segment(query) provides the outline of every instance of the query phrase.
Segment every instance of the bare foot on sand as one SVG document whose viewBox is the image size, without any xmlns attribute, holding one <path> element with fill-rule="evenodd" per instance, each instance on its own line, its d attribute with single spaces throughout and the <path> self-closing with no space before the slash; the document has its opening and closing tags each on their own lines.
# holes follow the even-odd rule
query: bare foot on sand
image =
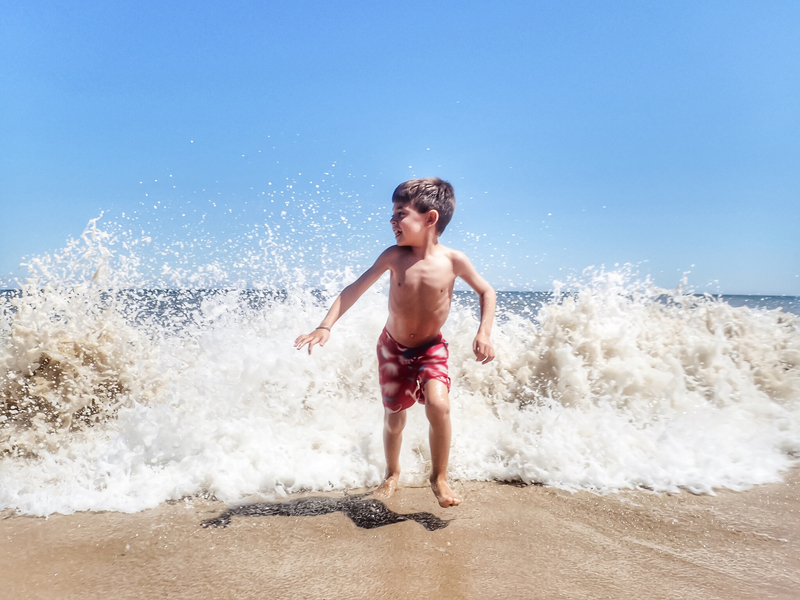
<svg viewBox="0 0 800 600">
<path fill-rule="evenodd" d="M 373 497 L 383 500 L 390 498 L 396 490 L 398 482 L 398 477 L 394 476 L 389 476 L 382 483 L 372 494 Z"/>
<path fill-rule="evenodd" d="M 439 479 L 431 479 L 431 488 L 441 507 L 445 508 L 459 505 L 462 501 L 452 491 L 444 477 Z"/>
</svg>

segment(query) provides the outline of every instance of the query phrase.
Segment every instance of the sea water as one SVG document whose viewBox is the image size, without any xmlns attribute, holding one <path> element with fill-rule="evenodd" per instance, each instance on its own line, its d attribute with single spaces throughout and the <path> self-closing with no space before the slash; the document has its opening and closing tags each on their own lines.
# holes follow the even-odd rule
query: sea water
<svg viewBox="0 0 800 600">
<path fill-rule="evenodd" d="M 139 511 L 169 499 L 205 494 L 230 503 L 254 495 L 272 499 L 294 492 L 360 488 L 380 483 L 384 469 L 375 344 L 387 317 L 386 279 L 375 286 L 335 325 L 329 343 L 311 354 L 293 349 L 293 339 L 317 326 L 335 294 L 356 276 L 352 268 L 328 269 L 315 281 L 283 259 L 279 247 L 265 248 L 258 267 L 268 274 L 256 285 L 211 289 L 220 268 L 218 264 L 182 270 L 168 290 L 144 286 L 136 239 L 121 239 L 94 223 L 61 251 L 29 261 L 30 279 L 0 299 L 0 507 L 34 515 L 87 510 Z M 705 493 L 778 481 L 800 455 L 800 322 L 797 299 L 782 297 L 716 297 L 660 288 L 624 268 L 591 270 L 544 293 L 500 293 L 493 337 L 497 358 L 489 364 L 477 363 L 470 349 L 478 324 L 474 294 L 457 292 L 443 334 L 449 340 L 453 437 L 449 474 L 456 480 L 506 480 L 604 492 L 630 488 Z M 411 408 L 401 457 L 404 485 L 424 484 L 430 461 L 424 409 Z"/>
</svg>

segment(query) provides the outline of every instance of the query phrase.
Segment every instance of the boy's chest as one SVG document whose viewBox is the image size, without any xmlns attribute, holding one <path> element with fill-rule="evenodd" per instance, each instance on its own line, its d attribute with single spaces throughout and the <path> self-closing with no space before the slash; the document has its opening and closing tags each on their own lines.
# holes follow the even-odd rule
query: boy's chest
<svg viewBox="0 0 800 600">
<path fill-rule="evenodd" d="M 422 260 L 414 262 L 409 261 L 400 264 L 392 270 L 391 279 L 392 286 L 397 292 L 399 288 L 407 292 L 423 292 L 427 290 L 442 292 L 452 288 L 455 278 L 451 262 L 443 257 L 438 259 Z"/>
</svg>

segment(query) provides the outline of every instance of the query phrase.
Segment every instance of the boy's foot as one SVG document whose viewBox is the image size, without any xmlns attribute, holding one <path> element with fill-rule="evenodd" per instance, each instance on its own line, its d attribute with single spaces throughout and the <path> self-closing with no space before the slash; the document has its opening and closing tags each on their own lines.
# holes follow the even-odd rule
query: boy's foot
<svg viewBox="0 0 800 600">
<path fill-rule="evenodd" d="M 387 499 L 393 495 L 396 490 L 398 482 L 398 477 L 390 476 L 385 479 L 382 483 L 372 494 L 373 497 L 383 500 Z"/>
<path fill-rule="evenodd" d="M 441 507 L 445 508 L 458 505 L 461 503 L 461 499 L 454 494 L 447 483 L 446 479 L 442 478 L 440 479 L 431 479 L 431 488 Z"/>
</svg>

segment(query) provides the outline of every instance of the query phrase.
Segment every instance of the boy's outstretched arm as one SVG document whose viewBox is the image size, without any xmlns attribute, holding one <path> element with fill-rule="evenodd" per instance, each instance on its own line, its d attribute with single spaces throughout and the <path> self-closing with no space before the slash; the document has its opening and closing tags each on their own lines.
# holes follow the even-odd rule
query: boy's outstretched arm
<svg viewBox="0 0 800 600">
<path fill-rule="evenodd" d="M 455 274 L 463 279 L 479 296 L 480 308 L 480 323 L 478 331 L 473 343 L 473 349 L 477 360 L 485 364 L 491 361 L 496 356 L 490 339 L 496 304 L 496 294 L 494 290 L 488 283 L 475 269 L 465 254 L 456 251 L 454 262 Z"/>
<path fill-rule="evenodd" d="M 367 289 L 373 285 L 390 266 L 390 254 L 395 247 L 390 247 L 381 254 L 373 265 L 359 277 L 356 281 L 344 288 L 336 299 L 318 328 L 308 334 L 298 336 L 293 344 L 298 351 L 308 344 L 308 352 L 310 355 L 314 345 L 319 344 L 322 348 L 329 339 L 331 328 L 336 322 L 363 294 Z"/>
</svg>

